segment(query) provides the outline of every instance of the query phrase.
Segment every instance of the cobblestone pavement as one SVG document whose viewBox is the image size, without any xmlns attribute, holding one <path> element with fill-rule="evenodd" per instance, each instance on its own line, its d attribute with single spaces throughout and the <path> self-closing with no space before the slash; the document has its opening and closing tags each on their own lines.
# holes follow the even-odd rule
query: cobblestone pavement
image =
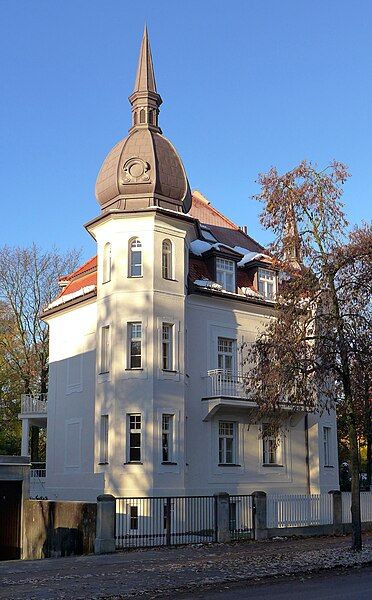
<svg viewBox="0 0 372 600">
<path fill-rule="evenodd" d="M 350 537 L 309 538 L 300 540 L 278 539 L 271 541 L 186 546 L 177 548 L 163 548 L 117 553 L 113 555 L 74 557 L 33 561 L 14 561 L 0 562 L 0 598 L 8 600 L 80 600 L 115 599 L 136 597 L 149 598 L 174 597 L 177 592 L 199 590 L 224 583 L 248 580 L 255 581 L 265 577 L 285 575 L 339 567 L 345 567 L 372 562 L 372 533 L 364 536 L 365 546 L 361 554 L 350 552 Z"/>
</svg>

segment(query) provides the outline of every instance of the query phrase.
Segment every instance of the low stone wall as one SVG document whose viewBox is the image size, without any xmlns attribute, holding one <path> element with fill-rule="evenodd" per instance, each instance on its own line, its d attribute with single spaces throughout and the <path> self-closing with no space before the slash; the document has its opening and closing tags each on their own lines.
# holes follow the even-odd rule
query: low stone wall
<svg viewBox="0 0 372 600">
<path fill-rule="evenodd" d="M 342 524 L 336 527 L 333 525 L 321 525 L 297 527 L 275 528 L 271 528 L 267 529 L 267 538 L 282 537 L 290 537 L 295 536 L 305 537 L 309 536 L 342 535 L 351 533 L 351 524 Z M 372 523 L 362 523 L 362 532 L 372 531 Z"/>
<path fill-rule="evenodd" d="M 61 502 L 30 500 L 25 500 L 23 504 L 23 534 L 22 559 L 34 559 L 74 555 L 89 554 L 94 552 L 94 542 L 96 534 L 96 523 L 97 505 L 92 503 L 76 502 Z"/>
</svg>

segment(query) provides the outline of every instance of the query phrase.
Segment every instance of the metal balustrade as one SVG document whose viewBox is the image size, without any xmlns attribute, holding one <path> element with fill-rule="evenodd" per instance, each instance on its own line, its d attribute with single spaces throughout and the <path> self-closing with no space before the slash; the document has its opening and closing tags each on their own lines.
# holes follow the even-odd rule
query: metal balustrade
<svg viewBox="0 0 372 600">
<path fill-rule="evenodd" d="M 47 412 L 47 394 L 41 394 L 35 395 L 23 394 L 21 397 L 21 414 L 41 414 L 39 413 L 46 414 Z"/>
</svg>

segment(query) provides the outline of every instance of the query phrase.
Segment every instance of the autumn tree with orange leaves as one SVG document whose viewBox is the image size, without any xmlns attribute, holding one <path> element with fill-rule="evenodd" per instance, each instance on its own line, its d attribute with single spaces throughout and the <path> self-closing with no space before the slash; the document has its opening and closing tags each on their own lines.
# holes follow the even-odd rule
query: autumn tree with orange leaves
<svg viewBox="0 0 372 600">
<path fill-rule="evenodd" d="M 336 161 L 320 171 L 311 163 L 304 161 L 295 168 L 281 176 L 274 167 L 258 178 L 262 189 L 255 198 L 264 204 L 261 219 L 262 226 L 273 231 L 275 238 L 270 249 L 280 271 L 280 284 L 276 304 L 276 316 L 252 345 L 248 353 L 246 383 L 251 399 L 256 401 L 262 414 L 272 416 L 271 422 L 278 425 L 284 402 L 293 409 L 319 413 L 336 408 L 344 417 L 350 454 L 352 481 L 352 544 L 355 551 L 362 548 L 360 504 L 358 432 L 362 426 L 370 430 L 370 424 L 360 422 L 369 418 L 365 409 L 370 400 L 372 347 L 369 341 L 371 337 L 372 249 L 372 229 L 370 225 L 364 225 L 347 234 L 348 225 L 343 211 L 342 188 L 349 175 L 345 166 Z M 359 374 L 363 368 L 364 380 L 361 386 Z"/>
</svg>

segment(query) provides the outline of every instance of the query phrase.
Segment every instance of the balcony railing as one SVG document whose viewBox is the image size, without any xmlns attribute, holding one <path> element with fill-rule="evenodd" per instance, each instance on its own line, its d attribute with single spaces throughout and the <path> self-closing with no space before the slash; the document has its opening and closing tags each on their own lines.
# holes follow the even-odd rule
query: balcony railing
<svg viewBox="0 0 372 600">
<path fill-rule="evenodd" d="M 229 370 L 219 369 L 209 370 L 208 373 L 210 384 L 209 389 L 211 396 L 235 397 L 248 399 L 246 388 L 243 375 Z"/>
<path fill-rule="evenodd" d="M 24 394 L 21 397 L 21 414 L 27 413 L 27 414 L 31 413 L 35 414 L 36 413 L 40 414 L 41 413 L 47 414 L 47 394 L 30 395 Z"/>
</svg>

